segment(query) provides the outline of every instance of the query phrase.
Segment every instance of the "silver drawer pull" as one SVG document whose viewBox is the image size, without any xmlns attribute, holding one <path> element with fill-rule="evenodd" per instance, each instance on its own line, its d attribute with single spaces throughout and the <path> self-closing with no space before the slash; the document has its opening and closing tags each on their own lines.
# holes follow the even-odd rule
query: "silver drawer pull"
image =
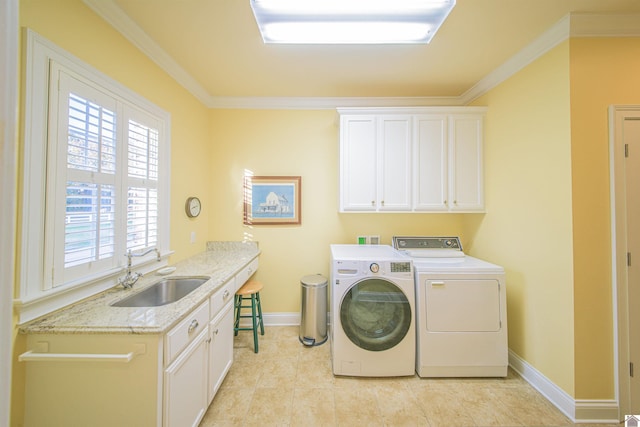
<svg viewBox="0 0 640 427">
<path fill-rule="evenodd" d="M 194 319 L 191 323 L 188 329 L 188 333 L 192 333 L 197 327 L 198 329 L 199 323 L 197 319 Z"/>
<path fill-rule="evenodd" d="M 226 300 L 229 296 L 230 294 L 228 290 L 225 290 L 223 294 L 223 300 Z"/>
</svg>

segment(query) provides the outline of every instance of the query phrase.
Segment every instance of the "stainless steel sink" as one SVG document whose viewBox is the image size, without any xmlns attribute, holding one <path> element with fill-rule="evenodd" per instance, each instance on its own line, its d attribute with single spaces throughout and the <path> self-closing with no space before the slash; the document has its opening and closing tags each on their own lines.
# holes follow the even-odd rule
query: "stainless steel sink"
<svg viewBox="0 0 640 427">
<path fill-rule="evenodd" d="M 111 306 L 120 307 L 156 307 L 176 302 L 190 293 L 209 280 L 211 277 L 203 276 L 192 276 L 188 277 L 171 277 L 163 279 L 159 281 L 142 291 L 138 293 L 122 299 L 111 304 Z"/>
</svg>

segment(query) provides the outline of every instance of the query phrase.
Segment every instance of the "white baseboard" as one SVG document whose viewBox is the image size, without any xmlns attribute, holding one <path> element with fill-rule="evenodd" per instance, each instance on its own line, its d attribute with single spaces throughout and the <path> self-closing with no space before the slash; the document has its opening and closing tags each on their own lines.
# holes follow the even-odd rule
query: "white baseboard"
<svg viewBox="0 0 640 427">
<path fill-rule="evenodd" d="M 300 312 L 276 312 L 272 313 L 263 313 L 263 320 L 265 326 L 299 326 L 301 322 L 301 316 Z M 245 318 L 241 321 L 241 325 L 250 325 L 250 321 Z M 329 326 L 331 322 L 328 314 L 327 323 Z"/>
<path fill-rule="evenodd" d="M 278 312 L 274 313 L 263 313 L 263 321 L 266 326 L 299 326 L 301 321 L 301 314 L 298 312 Z"/>
<path fill-rule="evenodd" d="M 265 326 L 299 326 L 301 321 L 301 314 L 298 312 L 276 312 L 272 313 L 263 313 L 263 321 Z M 241 326 L 246 327 L 251 325 L 251 321 L 250 318 L 243 318 L 240 323 Z"/>
<path fill-rule="evenodd" d="M 575 399 L 572 397 L 515 353 L 509 349 L 509 365 L 517 372 L 533 387 L 562 412 L 574 423 L 619 423 L 619 407 L 616 400 L 593 400 Z"/>
</svg>

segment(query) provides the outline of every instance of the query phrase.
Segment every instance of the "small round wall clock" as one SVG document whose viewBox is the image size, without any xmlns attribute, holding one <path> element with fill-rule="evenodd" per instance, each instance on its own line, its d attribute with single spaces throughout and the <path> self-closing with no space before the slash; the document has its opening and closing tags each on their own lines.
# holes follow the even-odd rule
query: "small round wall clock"
<svg viewBox="0 0 640 427">
<path fill-rule="evenodd" d="M 193 218 L 197 217 L 200 214 L 201 210 L 201 204 L 200 200 L 196 197 L 190 197 L 186 199 L 185 210 L 188 217 Z"/>
</svg>

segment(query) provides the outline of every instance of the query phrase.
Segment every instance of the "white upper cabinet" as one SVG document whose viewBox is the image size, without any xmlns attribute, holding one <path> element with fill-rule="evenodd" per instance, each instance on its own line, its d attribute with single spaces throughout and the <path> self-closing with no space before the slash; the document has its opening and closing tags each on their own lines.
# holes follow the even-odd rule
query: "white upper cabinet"
<svg viewBox="0 0 640 427">
<path fill-rule="evenodd" d="M 338 110 L 341 118 L 340 147 L 340 212 L 484 212 L 482 153 L 484 107 L 421 107 L 414 108 L 356 109 L 344 108 Z"/>
<path fill-rule="evenodd" d="M 357 115 L 341 117 L 341 210 L 348 211 L 408 211 L 412 209 L 411 174 L 412 142 L 412 118 L 408 115 Z"/>
<path fill-rule="evenodd" d="M 415 117 L 415 132 L 413 158 L 416 181 L 414 197 L 415 202 L 414 206 L 417 211 L 448 211 L 448 188 L 447 145 L 448 138 L 447 115 L 433 115 L 420 115 Z"/>
<path fill-rule="evenodd" d="M 382 116 L 378 118 L 378 162 L 380 172 L 377 177 L 379 190 L 376 199 L 378 211 L 406 211 L 411 210 L 412 204 L 411 184 L 412 132 L 412 117 L 403 115 L 391 116 Z"/>
<path fill-rule="evenodd" d="M 450 159 L 449 190 L 450 209 L 457 211 L 484 211 L 483 173 L 482 162 L 482 135 L 483 131 L 482 116 L 467 114 L 449 117 L 449 155 Z"/>
<path fill-rule="evenodd" d="M 341 210 L 364 211 L 373 211 L 377 209 L 376 203 L 377 193 L 377 151 L 377 125 L 375 115 L 363 115 L 354 117 L 341 117 L 341 195 L 340 206 Z"/>
</svg>

